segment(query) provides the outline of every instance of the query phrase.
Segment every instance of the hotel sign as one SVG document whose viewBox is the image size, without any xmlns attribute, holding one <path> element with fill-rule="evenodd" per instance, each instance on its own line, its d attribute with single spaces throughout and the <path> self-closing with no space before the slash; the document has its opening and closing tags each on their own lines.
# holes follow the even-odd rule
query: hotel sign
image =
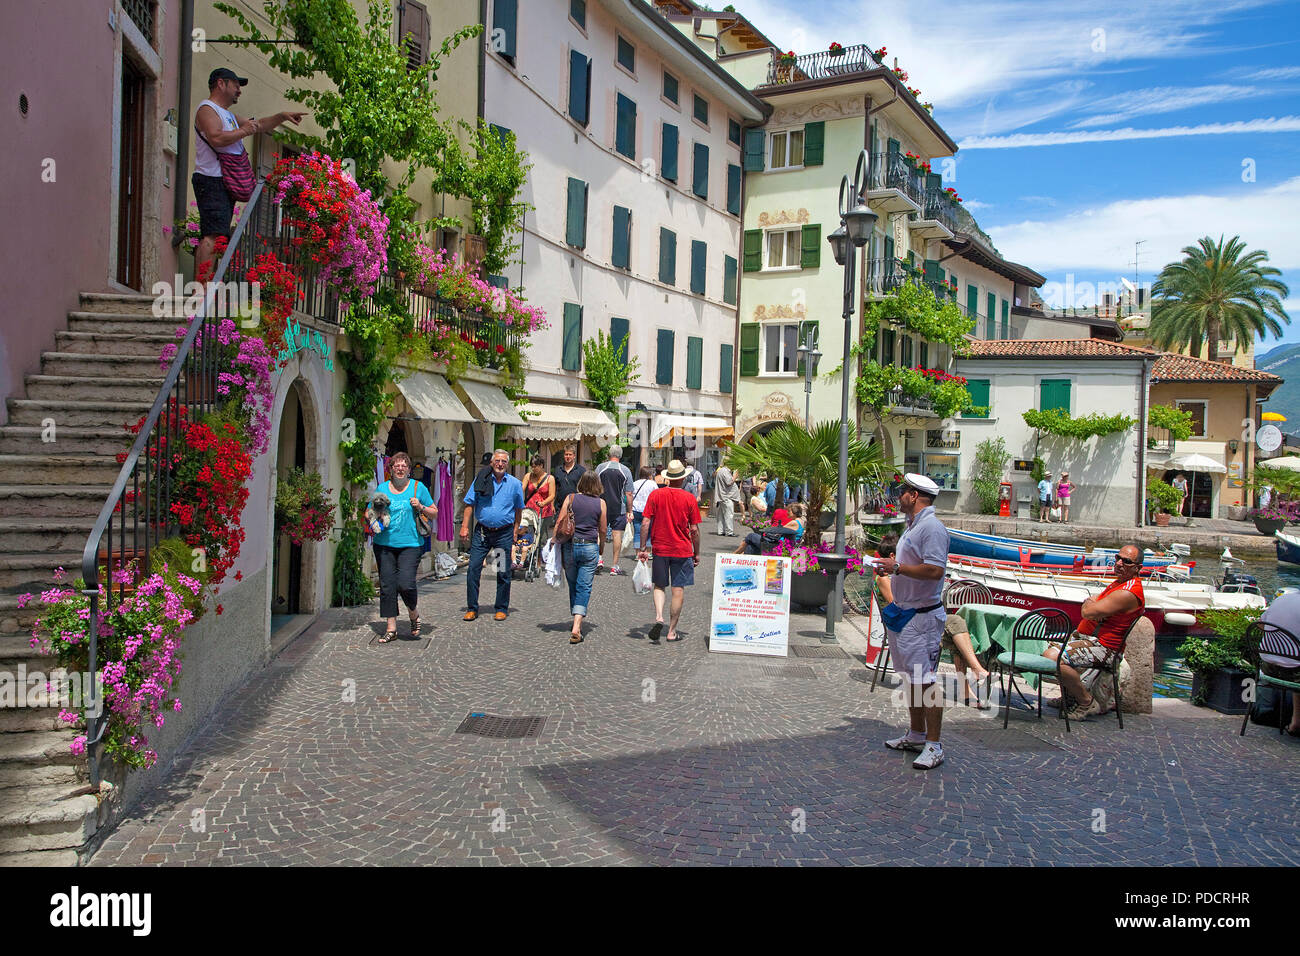
<svg viewBox="0 0 1300 956">
<path fill-rule="evenodd" d="M 937 449 L 956 450 L 960 448 L 960 432 L 953 430 L 926 430 L 926 449 Z"/>
</svg>

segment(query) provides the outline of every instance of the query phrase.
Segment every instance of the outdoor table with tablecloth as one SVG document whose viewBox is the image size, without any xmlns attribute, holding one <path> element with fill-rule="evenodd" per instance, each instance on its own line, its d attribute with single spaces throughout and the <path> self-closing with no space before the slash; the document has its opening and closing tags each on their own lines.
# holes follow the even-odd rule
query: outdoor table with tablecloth
<svg viewBox="0 0 1300 956">
<path fill-rule="evenodd" d="M 964 604 L 956 612 L 966 622 L 973 648 L 977 654 L 982 655 L 996 644 L 1001 651 L 1011 651 L 1011 635 L 1017 621 L 1029 611 L 1028 609 L 992 604 Z M 1016 644 L 1016 655 L 1041 655 L 1047 646 L 1047 641 L 1022 640 Z M 1037 675 L 1022 673 L 1022 677 L 1033 687 L 1037 687 Z"/>
</svg>

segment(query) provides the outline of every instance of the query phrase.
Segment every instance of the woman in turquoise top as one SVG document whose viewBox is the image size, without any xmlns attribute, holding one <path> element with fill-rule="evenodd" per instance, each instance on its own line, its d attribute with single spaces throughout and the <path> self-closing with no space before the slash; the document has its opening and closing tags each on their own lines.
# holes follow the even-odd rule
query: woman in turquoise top
<svg viewBox="0 0 1300 956">
<path fill-rule="evenodd" d="M 390 522 L 387 528 L 374 535 L 373 545 L 380 579 L 380 612 L 387 622 L 386 632 L 378 643 L 388 643 L 396 637 L 397 600 L 399 595 L 408 609 L 413 637 L 420 637 L 421 623 L 417 608 L 416 571 L 421 553 L 421 537 L 417 521 L 417 513 L 434 522 L 439 514 L 428 490 L 421 482 L 410 479 L 411 463 L 407 453 L 399 452 L 389 462 L 390 479 L 377 489 L 390 498 Z M 367 518 L 373 518 L 373 513 L 368 507 Z"/>
</svg>

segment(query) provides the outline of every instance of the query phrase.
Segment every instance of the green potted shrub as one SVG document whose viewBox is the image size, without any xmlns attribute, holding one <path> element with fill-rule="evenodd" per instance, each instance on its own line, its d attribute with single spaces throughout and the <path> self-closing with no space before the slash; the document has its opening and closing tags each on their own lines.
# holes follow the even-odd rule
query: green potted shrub
<svg viewBox="0 0 1300 956">
<path fill-rule="evenodd" d="M 1154 523 L 1160 527 L 1168 527 L 1171 514 L 1177 513 L 1181 498 L 1177 490 L 1169 484 L 1158 478 L 1149 478 L 1147 482 L 1147 498 L 1154 515 Z"/>
<path fill-rule="evenodd" d="M 1207 706 L 1223 714 L 1244 714 L 1248 705 L 1245 682 L 1253 678 L 1253 669 L 1246 657 L 1245 633 L 1249 625 L 1263 613 L 1261 608 L 1215 609 L 1198 612 L 1197 620 L 1213 632 L 1211 636 L 1188 636 L 1177 650 L 1184 657 L 1184 665 L 1193 673 L 1192 704 Z"/>
</svg>

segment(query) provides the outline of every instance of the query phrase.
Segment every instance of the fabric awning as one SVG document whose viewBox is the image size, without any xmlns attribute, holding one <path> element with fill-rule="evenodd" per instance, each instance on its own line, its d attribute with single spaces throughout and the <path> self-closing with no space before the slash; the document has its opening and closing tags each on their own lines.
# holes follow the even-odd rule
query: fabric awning
<svg viewBox="0 0 1300 956">
<path fill-rule="evenodd" d="M 676 440 L 687 437 L 702 438 L 729 439 L 734 437 L 734 429 L 726 420 L 717 417 L 697 416 L 665 413 L 655 416 L 651 432 L 651 447 L 660 448 L 670 445 Z"/>
<path fill-rule="evenodd" d="M 473 422 L 477 420 L 465 407 L 442 376 L 424 372 L 415 372 L 396 382 L 396 387 L 417 417 L 421 419 L 456 422 Z"/>
<path fill-rule="evenodd" d="M 524 420 L 513 403 L 499 387 L 484 383 L 460 379 L 452 387 L 459 397 L 464 400 L 467 408 L 477 415 L 479 421 L 496 425 L 515 426 L 523 424 Z"/>
<path fill-rule="evenodd" d="M 552 441 L 569 440 L 575 441 L 592 436 L 602 443 L 612 441 L 619 435 L 618 425 L 603 411 L 596 408 L 577 406 L 565 406 L 531 401 L 523 410 L 527 423 L 513 429 L 515 435 L 522 438 Z"/>
</svg>

